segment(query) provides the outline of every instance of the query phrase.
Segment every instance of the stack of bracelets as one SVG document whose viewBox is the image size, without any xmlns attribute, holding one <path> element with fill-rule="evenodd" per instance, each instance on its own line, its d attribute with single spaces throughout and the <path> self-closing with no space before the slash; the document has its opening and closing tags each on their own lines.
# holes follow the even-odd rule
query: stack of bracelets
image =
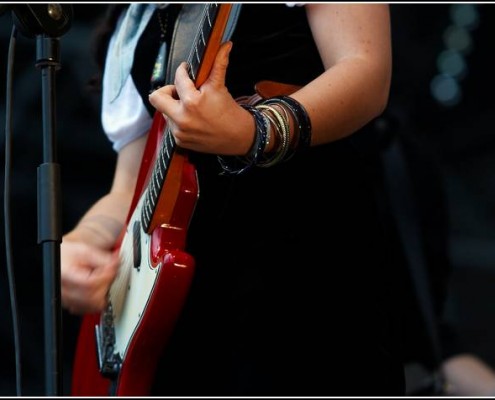
<svg viewBox="0 0 495 400">
<path fill-rule="evenodd" d="M 243 156 L 221 156 L 217 157 L 225 175 L 239 175 L 254 167 L 270 167 L 290 159 L 295 152 L 310 146 L 311 138 L 311 123 L 305 108 L 296 100 L 288 96 L 276 96 L 264 100 L 258 97 L 255 102 L 240 103 L 241 106 L 251 113 L 255 121 L 255 136 L 253 144 L 247 155 Z M 291 145 L 290 128 L 290 116 L 294 122 L 294 139 Z M 273 139 L 273 151 L 267 152 Z M 270 132 L 275 133 L 272 138 Z"/>
</svg>

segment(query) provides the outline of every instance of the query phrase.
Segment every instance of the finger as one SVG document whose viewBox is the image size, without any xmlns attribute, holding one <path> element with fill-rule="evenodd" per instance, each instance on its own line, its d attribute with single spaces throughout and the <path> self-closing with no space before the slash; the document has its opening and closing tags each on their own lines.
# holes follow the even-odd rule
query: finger
<svg viewBox="0 0 495 400">
<path fill-rule="evenodd" d="M 209 76 L 207 81 L 217 87 L 225 86 L 225 81 L 226 73 L 229 62 L 229 55 L 233 44 L 230 40 L 221 45 L 217 54 Z"/>
<path fill-rule="evenodd" d="M 176 71 L 175 78 L 175 84 L 178 96 L 182 100 L 193 95 L 198 92 L 193 81 L 191 79 L 189 75 L 188 70 L 187 63 L 183 61 L 179 66 Z"/>
<path fill-rule="evenodd" d="M 117 273 L 119 264 L 119 258 L 117 252 L 113 252 L 105 251 L 78 243 L 64 243 L 67 252 L 67 256 L 63 265 L 61 276 L 61 284 L 62 306 L 67 309 L 72 313 L 79 314 L 90 312 L 100 311 L 106 306 L 107 302 L 106 296 L 109 288 Z"/>
<path fill-rule="evenodd" d="M 93 249 L 86 255 L 88 256 L 87 261 L 93 268 L 98 270 L 102 269 L 115 268 L 115 266 L 118 262 L 118 258 L 115 252 L 104 251 L 97 249 Z"/>
<path fill-rule="evenodd" d="M 79 267 L 73 268 L 70 274 L 63 274 L 65 275 L 70 275 L 64 278 L 69 280 L 72 275 L 73 279 L 81 281 L 81 280 L 85 279 L 89 287 L 93 286 L 97 286 L 102 282 L 111 282 L 115 277 L 118 271 L 119 261 L 117 254 L 112 252 L 104 251 L 92 248 L 90 249 L 85 249 L 85 253 L 81 259 L 82 261 Z"/>
<path fill-rule="evenodd" d="M 106 250 L 104 250 L 78 242 L 63 241 L 61 255 L 63 277 L 69 278 L 73 274 L 81 271 L 90 270 L 101 267 L 111 262 L 114 257 L 113 252 Z"/>
<path fill-rule="evenodd" d="M 178 99 L 177 91 L 175 85 L 166 85 L 150 93 L 149 98 L 150 104 L 156 109 L 162 113 L 169 114 L 174 108 L 178 106 L 178 101 L 175 99 Z"/>
<path fill-rule="evenodd" d="M 95 269 L 93 273 L 85 274 L 82 270 L 77 273 L 73 273 L 72 279 L 65 279 L 63 285 L 61 286 L 62 306 L 71 312 L 79 314 L 90 312 L 94 312 L 103 310 L 107 304 L 107 295 L 112 282 L 115 277 L 117 268 L 113 269 L 105 267 L 100 269 Z"/>
<path fill-rule="evenodd" d="M 152 92 L 150 95 L 151 96 L 158 93 L 161 96 L 167 96 L 176 99 L 177 95 L 175 85 L 169 84 L 170 85 L 165 85 L 158 89 Z"/>
</svg>

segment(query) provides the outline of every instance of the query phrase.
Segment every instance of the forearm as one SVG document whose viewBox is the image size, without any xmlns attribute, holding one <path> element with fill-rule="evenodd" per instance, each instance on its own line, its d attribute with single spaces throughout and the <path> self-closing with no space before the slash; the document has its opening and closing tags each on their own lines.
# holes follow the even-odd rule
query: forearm
<svg viewBox="0 0 495 400">
<path fill-rule="evenodd" d="M 324 73 L 292 95 L 297 100 L 305 106 L 312 123 L 312 146 L 333 141 L 351 134 L 379 115 L 387 105 L 390 87 L 392 62 L 389 11 L 387 5 L 344 5 L 334 4 L 330 6 L 315 4 L 306 6 L 309 22 L 324 65 L 326 69 Z"/>
<path fill-rule="evenodd" d="M 125 221 L 129 208 L 130 200 L 128 196 L 121 196 L 111 193 L 102 198 L 91 207 L 71 231 L 64 235 L 63 240 L 82 241 L 102 249 L 111 249 L 115 243 L 124 226 Z"/>
<path fill-rule="evenodd" d="M 382 112 L 386 106 L 389 90 L 389 81 L 388 74 L 383 70 L 359 59 L 348 59 L 336 65 L 319 77 L 302 88 L 291 96 L 303 104 L 310 118 L 312 126 L 312 146 L 331 142 L 347 136 L 358 130 Z"/>
</svg>

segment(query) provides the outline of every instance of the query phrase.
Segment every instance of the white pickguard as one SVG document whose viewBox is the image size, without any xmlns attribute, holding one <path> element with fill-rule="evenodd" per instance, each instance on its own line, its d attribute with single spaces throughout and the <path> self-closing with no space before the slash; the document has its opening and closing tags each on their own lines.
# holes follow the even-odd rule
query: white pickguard
<svg viewBox="0 0 495 400">
<path fill-rule="evenodd" d="M 129 344 L 135 331 L 139 324 L 154 287 L 161 265 L 151 267 L 150 254 L 151 237 L 141 229 L 140 239 L 141 253 L 141 259 L 140 268 L 134 268 L 133 263 L 133 227 L 135 222 L 140 220 L 141 213 L 144 196 L 142 196 L 136 207 L 128 224 L 126 233 L 124 237 L 120 251 L 120 265 L 119 272 L 110 290 L 110 302 L 112 302 L 115 334 L 115 350 L 123 359 Z"/>
</svg>

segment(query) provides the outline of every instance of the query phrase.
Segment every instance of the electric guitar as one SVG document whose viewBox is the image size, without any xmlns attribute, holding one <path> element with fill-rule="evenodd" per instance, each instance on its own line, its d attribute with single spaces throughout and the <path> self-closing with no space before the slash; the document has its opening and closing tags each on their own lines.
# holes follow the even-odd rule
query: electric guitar
<svg viewBox="0 0 495 400">
<path fill-rule="evenodd" d="M 186 151 L 176 145 L 162 115 L 156 111 L 153 119 L 125 229 L 122 233 L 116 251 L 120 252 L 120 264 L 118 276 L 110 288 L 108 307 L 100 314 L 86 315 L 82 321 L 75 353 L 71 393 L 76 396 L 145 396 L 149 394 L 157 362 L 172 332 L 187 295 L 195 267 L 194 258 L 184 251 L 188 226 L 196 204 L 199 193 L 196 170 L 193 164 L 189 162 Z M 200 86 L 208 77 L 225 32 L 232 4 L 201 4 L 204 9 L 197 24 L 197 32 L 192 41 L 188 59 L 189 73 L 196 86 Z"/>
</svg>

